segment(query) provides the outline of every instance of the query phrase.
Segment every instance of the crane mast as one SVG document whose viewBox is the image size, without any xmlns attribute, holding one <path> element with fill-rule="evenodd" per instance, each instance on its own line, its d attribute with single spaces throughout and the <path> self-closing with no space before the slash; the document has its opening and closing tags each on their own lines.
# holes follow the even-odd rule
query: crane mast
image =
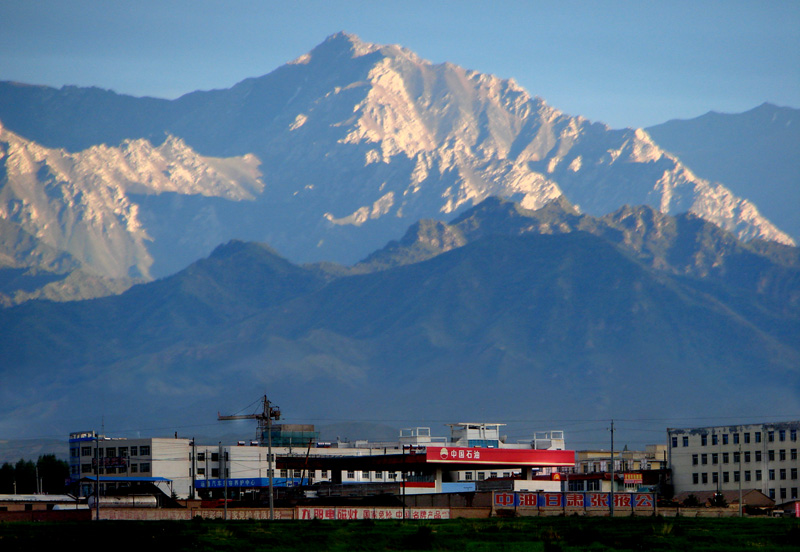
<svg viewBox="0 0 800 552">
<path fill-rule="evenodd" d="M 263 446 L 263 437 L 265 433 L 267 434 L 268 456 L 269 499 L 270 519 L 274 520 L 274 489 L 273 485 L 274 475 L 274 471 L 272 449 L 272 421 L 280 419 L 280 411 L 279 407 L 274 407 L 265 394 L 262 399 L 262 412 L 245 415 L 230 415 L 224 416 L 218 413 L 218 421 L 249 419 L 254 419 L 258 421 L 258 433 L 257 438 L 259 446 Z"/>
</svg>

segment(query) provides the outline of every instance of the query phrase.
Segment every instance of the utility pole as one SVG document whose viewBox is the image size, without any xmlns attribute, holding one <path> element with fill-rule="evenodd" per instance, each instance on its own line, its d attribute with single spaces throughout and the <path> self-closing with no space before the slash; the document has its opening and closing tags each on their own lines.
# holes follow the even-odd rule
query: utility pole
<svg viewBox="0 0 800 552">
<path fill-rule="evenodd" d="M 191 473 L 192 481 L 190 495 L 191 500 L 195 498 L 196 477 L 197 467 L 196 441 L 194 436 L 191 443 L 192 449 Z"/>
<path fill-rule="evenodd" d="M 269 486 L 269 500 L 270 520 L 274 520 L 274 471 L 272 447 L 272 409 L 266 395 L 264 397 L 264 413 L 267 414 L 267 428 L 268 450 L 268 464 Z"/>
<path fill-rule="evenodd" d="M 220 441 L 218 444 L 218 452 L 220 460 L 219 463 L 221 466 L 221 474 L 223 478 L 224 482 L 224 494 L 223 498 L 224 508 L 224 521 L 228 519 L 227 515 L 228 505 L 228 493 L 227 464 L 224 451 Z"/>
<path fill-rule="evenodd" d="M 96 520 L 99 521 L 100 517 L 100 507 L 99 484 L 99 436 L 95 435 L 95 498 Z"/>
<path fill-rule="evenodd" d="M 739 503 L 738 508 L 739 512 L 739 517 L 743 517 L 743 507 L 742 500 L 743 502 L 742 481 L 743 476 L 742 467 L 742 449 L 741 438 L 740 436 L 739 447 L 739 475 L 738 480 Z"/>
<path fill-rule="evenodd" d="M 614 515 L 614 491 L 615 479 L 614 438 L 614 422 L 612 418 L 610 427 L 611 439 L 611 488 L 609 500 L 610 516 L 613 517 Z"/>
</svg>

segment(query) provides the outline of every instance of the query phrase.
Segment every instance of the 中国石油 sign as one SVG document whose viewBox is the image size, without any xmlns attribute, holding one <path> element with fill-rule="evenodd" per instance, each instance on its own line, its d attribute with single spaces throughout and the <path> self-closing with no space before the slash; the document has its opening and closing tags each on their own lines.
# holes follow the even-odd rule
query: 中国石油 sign
<svg viewBox="0 0 800 552">
<path fill-rule="evenodd" d="M 430 447 L 426 448 L 426 463 L 433 463 L 493 464 L 500 466 L 527 466 L 544 467 L 574 466 L 575 460 L 574 451 L 560 450 L 512 449 L 479 448 L 459 447 Z"/>
</svg>

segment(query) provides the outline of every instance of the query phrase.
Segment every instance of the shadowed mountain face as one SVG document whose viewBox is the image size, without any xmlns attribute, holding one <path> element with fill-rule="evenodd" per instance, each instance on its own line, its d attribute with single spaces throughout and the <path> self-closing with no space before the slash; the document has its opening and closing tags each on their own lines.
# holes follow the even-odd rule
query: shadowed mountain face
<svg viewBox="0 0 800 552">
<path fill-rule="evenodd" d="M 737 196 L 723 185 L 698 178 L 673 155 L 661 149 L 643 130 L 617 130 L 560 112 L 510 81 L 447 64 L 432 65 L 404 48 L 366 43 L 340 32 L 301 57 L 264 76 L 243 81 L 228 89 L 193 92 L 175 100 L 129 97 L 94 88 L 51 88 L 0 82 L 0 146 L 5 147 L 0 166 L 0 213 L 27 233 L 76 259 L 87 272 L 111 278 L 149 278 L 170 275 L 231 239 L 265 242 L 296 263 L 322 260 L 353 263 L 400 235 L 417 220 L 456 216 L 490 196 L 511 198 L 527 209 L 537 209 L 562 195 L 586 214 L 599 217 L 627 205 L 649 205 L 663 214 L 690 212 L 746 240 L 763 239 L 791 244 L 792 239 L 760 214 L 745 196 Z"/>
<path fill-rule="evenodd" d="M 353 267 L 292 265 L 264 246 L 233 241 L 173 277 L 133 288 L 120 296 L 70 304 L 30 303 L 2 311 L 0 318 L 2 369 L 1 434 L 73 430 L 103 416 L 108 427 L 152 427 L 213 422 L 216 411 L 235 408 L 265 389 L 295 418 L 338 420 L 490 420 L 601 419 L 624 417 L 739 416 L 763 411 L 764 396 L 772 398 L 787 412 L 800 406 L 800 286 L 797 248 L 744 242 L 693 216 L 671 218 L 649 208 L 626 208 L 600 219 L 579 214 L 563 199 L 534 212 L 507 201 L 489 199 L 449 223 L 425 221 L 411 228 L 403 240 L 390 244 Z"/>
</svg>

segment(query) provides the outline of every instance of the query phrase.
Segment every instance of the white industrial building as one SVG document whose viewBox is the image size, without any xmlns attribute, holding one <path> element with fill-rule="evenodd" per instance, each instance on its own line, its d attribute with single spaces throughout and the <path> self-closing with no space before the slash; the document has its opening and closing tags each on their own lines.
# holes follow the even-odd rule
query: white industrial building
<svg viewBox="0 0 800 552">
<path fill-rule="evenodd" d="M 166 495 L 189 499 L 205 489 L 220 489 L 226 485 L 255 489 L 268 486 L 269 464 L 268 448 L 257 441 L 240 442 L 236 445 L 198 445 L 188 438 L 113 438 L 86 431 L 70 434 L 70 467 L 72 481 L 81 481 L 81 496 L 92 495 L 97 477 L 101 495 L 112 494 L 119 488 L 127 487 L 134 483 L 150 483 L 160 488 Z M 414 455 L 432 447 L 479 448 L 523 450 L 564 450 L 563 431 L 540 433 L 531 441 L 510 444 L 499 435 L 502 424 L 463 423 L 451 425 L 451 439 L 431 436 L 429 427 L 403 428 L 397 442 L 380 443 L 363 441 L 330 443 L 320 443 L 312 426 L 280 424 L 273 426 L 272 462 L 275 467 L 275 486 L 294 486 L 313 482 L 364 483 L 401 482 L 405 474 L 394 465 L 388 469 L 321 469 L 327 458 L 334 459 L 405 454 Z M 474 469 L 457 469 L 450 474 L 454 480 L 468 482 L 500 477 L 520 476 L 521 470 L 506 467 L 502 469 L 486 464 L 476 464 Z M 276 459 L 294 458 L 293 466 L 303 466 L 303 458 L 313 458 L 314 469 L 295 468 L 282 470 Z M 406 493 L 427 492 L 423 489 L 406 488 Z M 538 473 L 549 474 L 550 468 L 540 468 Z"/>
<path fill-rule="evenodd" d="M 690 491 L 724 491 L 757 489 L 778 503 L 798 499 L 800 461 L 798 457 L 800 421 L 676 429 L 668 429 L 668 458 L 675 494 Z"/>
</svg>

